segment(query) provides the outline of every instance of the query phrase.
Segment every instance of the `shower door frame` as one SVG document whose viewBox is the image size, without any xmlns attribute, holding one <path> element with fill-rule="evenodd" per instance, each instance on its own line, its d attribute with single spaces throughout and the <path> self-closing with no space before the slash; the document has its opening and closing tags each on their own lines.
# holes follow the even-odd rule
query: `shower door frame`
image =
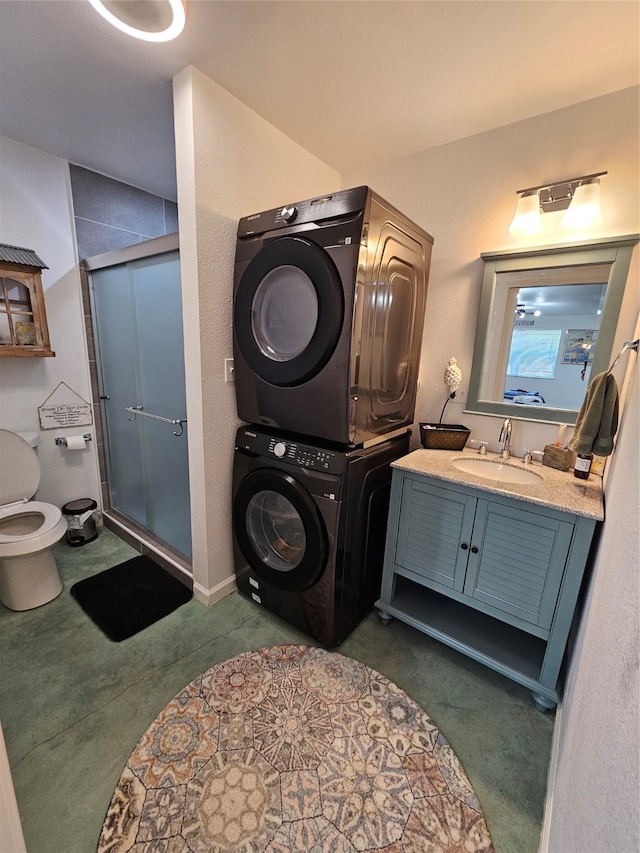
<svg viewBox="0 0 640 853">
<path fill-rule="evenodd" d="M 144 527 L 112 506 L 109 485 L 109 469 L 106 453 L 103 404 L 100 394 L 100 364 L 96 338 L 96 318 L 89 273 L 109 267 L 136 261 L 179 250 L 179 232 L 170 234 L 84 259 L 80 264 L 90 369 L 99 463 L 104 522 L 105 526 L 126 541 L 140 553 L 150 555 L 176 577 L 190 586 L 193 582 L 191 561 Z M 188 429 L 183 437 L 188 441 Z"/>
</svg>

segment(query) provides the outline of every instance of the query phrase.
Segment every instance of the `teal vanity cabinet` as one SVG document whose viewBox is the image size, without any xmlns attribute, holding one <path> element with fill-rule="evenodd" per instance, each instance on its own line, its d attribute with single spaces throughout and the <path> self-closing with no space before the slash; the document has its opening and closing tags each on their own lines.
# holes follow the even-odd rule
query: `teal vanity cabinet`
<svg viewBox="0 0 640 853">
<path fill-rule="evenodd" d="M 403 459 L 394 465 L 381 597 L 375 604 L 384 623 L 395 617 L 524 685 L 532 691 L 536 706 L 542 710 L 554 707 L 560 697 L 556 686 L 595 527 L 601 510 L 601 498 L 592 499 L 588 517 L 549 505 L 545 498 L 532 503 L 530 492 L 542 493 L 546 485 L 532 488 L 477 485 L 479 477 L 468 476 L 465 483 L 406 469 Z M 404 460 L 418 459 L 425 470 L 425 454 L 439 454 L 443 451 L 416 451 Z M 557 493 L 558 472 L 549 473 L 551 490 Z M 580 490 L 562 474 L 569 489 Z M 440 468 L 448 461 L 438 456 Z M 447 453 L 447 457 L 460 457 L 461 453 Z M 591 491 L 601 487 L 591 483 Z"/>
</svg>

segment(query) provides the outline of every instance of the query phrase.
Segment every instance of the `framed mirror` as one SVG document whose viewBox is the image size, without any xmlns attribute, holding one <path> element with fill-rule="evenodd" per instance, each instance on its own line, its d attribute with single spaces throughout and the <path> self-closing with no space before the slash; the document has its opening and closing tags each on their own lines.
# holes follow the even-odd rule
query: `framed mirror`
<svg viewBox="0 0 640 853">
<path fill-rule="evenodd" d="M 629 235 L 579 244 L 567 244 L 516 251 L 501 251 L 481 254 L 485 265 L 473 360 L 466 412 L 515 417 L 526 420 L 574 424 L 590 377 L 608 368 L 633 249 L 640 235 Z"/>
</svg>

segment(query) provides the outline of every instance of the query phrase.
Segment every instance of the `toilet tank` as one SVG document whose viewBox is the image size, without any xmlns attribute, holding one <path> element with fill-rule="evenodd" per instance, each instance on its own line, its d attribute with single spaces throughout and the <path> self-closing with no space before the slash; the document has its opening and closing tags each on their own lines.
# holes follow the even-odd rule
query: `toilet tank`
<svg viewBox="0 0 640 853">
<path fill-rule="evenodd" d="M 20 436 L 24 440 L 37 452 L 37 448 L 40 442 L 39 434 L 34 431 L 17 431 L 16 434 Z"/>
</svg>

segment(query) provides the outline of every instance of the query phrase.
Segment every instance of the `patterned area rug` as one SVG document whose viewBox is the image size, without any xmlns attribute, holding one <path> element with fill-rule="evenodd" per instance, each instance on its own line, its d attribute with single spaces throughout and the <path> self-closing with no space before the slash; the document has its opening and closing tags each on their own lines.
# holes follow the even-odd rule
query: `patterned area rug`
<svg viewBox="0 0 640 853">
<path fill-rule="evenodd" d="M 193 681 L 168 704 L 144 734 L 129 759 L 112 798 L 99 840 L 98 853 L 347 853 L 373 850 L 388 853 L 488 853 L 493 850 L 485 820 L 465 773 L 452 750 L 426 713 L 393 683 L 358 661 L 316 647 L 281 645 L 249 652 L 213 667 Z"/>
</svg>

